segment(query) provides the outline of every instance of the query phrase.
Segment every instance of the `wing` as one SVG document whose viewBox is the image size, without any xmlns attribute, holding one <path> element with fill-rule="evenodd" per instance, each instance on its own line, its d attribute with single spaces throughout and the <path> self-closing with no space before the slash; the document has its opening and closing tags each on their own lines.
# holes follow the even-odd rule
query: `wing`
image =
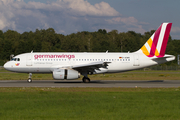
<svg viewBox="0 0 180 120">
<path fill-rule="evenodd" d="M 85 72 L 86 73 L 92 73 L 96 71 L 94 70 L 100 70 L 100 68 L 106 68 L 107 70 L 107 67 L 110 62 L 106 62 L 100 61 L 98 62 L 94 62 L 86 64 L 76 65 L 72 66 L 72 69 L 74 69 L 80 72 L 81 74 Z"/>
<path fill-rule="evenodd" d="M 106 69 L 107 72 L 107 67 L 109 63 L 110 63 L 112 62 L 107 62 L 99 61 L 97 62 L 93 62 L 86 64 L 72 65 L 67 65 L 63 66 L 61 65 L 56 65 L 51 67 L 51 71 L 53 71 L 57 69 L 72 69 L 76 70 L 82 74 L 89 74 L 89 73 L 91 74 L 96 71 L 96 74 L 98 70 L 98 73 L 103 72 L 102 69 Z"/>
<path fill-rule="evenodd" d="M 100 67 L 107 66 L 107 62 L 104 62 L 100 61 L 98 62 L 94 62 L 86 64 L 76 65 L 75 65 L 71 67 L 76 69 L 77 68 L 84 68 L 91 67 L 95 67 L 99 68 Z"/>
<path fill-rule="evenodd" d="M 107 62 L 100 61 L 96 62 L 93 62 L 85 64 L 73 65 L 64 65 L 66 66 L 58 65 L 52 66 L 51 69 L 52 73 L 54 70 L 61 69 L 72 69 L 76 70 L 82 74 L 93 74 L 94 72 L 99 73 L 103 73 L 107 71 L 108 70 L 107 67 L 109 63 L 110 63 L 112 62 Z"/>
</svg>

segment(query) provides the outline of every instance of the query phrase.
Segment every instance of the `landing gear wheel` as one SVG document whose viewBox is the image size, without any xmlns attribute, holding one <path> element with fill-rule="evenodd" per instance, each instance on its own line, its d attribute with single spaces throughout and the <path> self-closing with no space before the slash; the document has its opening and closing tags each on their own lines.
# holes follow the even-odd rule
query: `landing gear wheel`
<svg viewBox="0 0 180 120">
<path fill-rule="evenodd" d="M 84 78 L 82 79 L 84 83 L 89 83 L 90 81 L 90 79 L 86 77 L 82 77 Z"/>
<path fill-rule="evenodd" d="M 32 79 L 30 78 L 28 78 L 27 82 L 30 83 L 32 82 Z"/>
<path fill-rule="evenodd" d="M 32 78 L 32 73 L 29 73 L 29 76 L 27 82 L 30 83 L 32 82 L 31 76 Z"/>
</svg>

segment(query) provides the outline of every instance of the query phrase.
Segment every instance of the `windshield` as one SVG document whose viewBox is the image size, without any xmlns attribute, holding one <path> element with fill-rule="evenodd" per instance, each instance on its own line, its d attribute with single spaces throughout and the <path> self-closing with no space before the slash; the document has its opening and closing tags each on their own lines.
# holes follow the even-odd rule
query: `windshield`
<svg viewBox="0 0 180 120">
<path fill-rule="evenodd" d="M 20 58 L 12 58 L 11 61 L 20 61 Z"/>
</svg>

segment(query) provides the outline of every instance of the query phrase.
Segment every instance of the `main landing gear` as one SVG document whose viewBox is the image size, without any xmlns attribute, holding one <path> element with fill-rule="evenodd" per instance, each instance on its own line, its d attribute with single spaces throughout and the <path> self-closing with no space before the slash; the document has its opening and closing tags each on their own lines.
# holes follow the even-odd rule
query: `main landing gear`
<svg viewBox="0 0 180 120">
<path fill-rule="evenodd" d="M 89 83 L 90 81 L 90 79 L 89 78 L 84 76 L 82 79 L 83 82 L 85 83 Z M 32 82 L 31 76 L 32 78 L 32 73 L 29 73 L 29 76 L 27 82 L 30 83 Z"/>
<path fill-rule="evenodd" d="M 29 76 L 27 82 L 30 83 L 32 82 L 31 76 L 32 78 L 32 73 L 29 73 Z"/>
<path fill-rule="evenodd" d="M 84 76 L 82 79 L 83 82 L 85 83 L 89 83 L 90 81 L 90 79 L 89 78 Z"/>
</svg>

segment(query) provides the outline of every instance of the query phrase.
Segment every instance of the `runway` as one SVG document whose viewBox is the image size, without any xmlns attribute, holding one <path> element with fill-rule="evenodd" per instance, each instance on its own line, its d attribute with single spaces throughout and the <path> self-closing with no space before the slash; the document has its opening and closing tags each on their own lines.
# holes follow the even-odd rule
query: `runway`
<svg viewBox="0 0 180 120">
<path fill-rule="evenodd" d="M 27 83 L 27 81 L 25 80 L 1 80 L 0 83 L 0 87 L 113 87 L 130 88 L 134 88 L 138 87 L 145 88 L 165 88 L 180 87 L 180 80 L 93 80 L 89 83 L 84 83 L 80 80 L 66 81 L 48 80 L 35 80 L 31 83 Z"/>
</svg>

